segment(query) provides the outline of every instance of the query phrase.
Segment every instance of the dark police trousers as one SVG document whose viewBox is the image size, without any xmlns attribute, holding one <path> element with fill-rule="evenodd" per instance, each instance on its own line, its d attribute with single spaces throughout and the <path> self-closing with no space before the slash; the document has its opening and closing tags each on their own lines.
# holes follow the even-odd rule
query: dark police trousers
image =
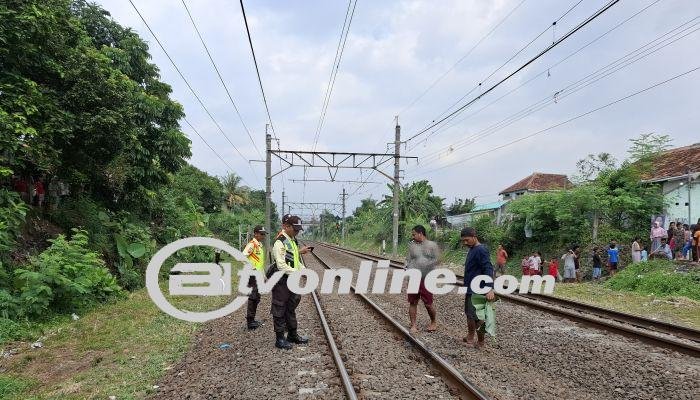
<svg viewBox="0 0 700 400">
<path fill-rule="evenodd" d="M 260 301 L 260 295 L 258 289 L 257 283 L 255 277 L 251 276 L 247 286 L 252 289 L 248 297 L 247 308 L 247 312 L 246 317 L 247 321 L 251 321 L 255 319 L 257 307 Z"/>
<path fill-rule="evenodd" d="M 301 296 L 290 291 L 287 286 L 287 275 L 285 274 L 276 284 L 272 290 L 272 308 L 271 312 L 273 316 L 274 330 L 277 333 L 284 333 L 286 331 L 297 331 L 296 309 L 300 302 Z"/>
</svg>

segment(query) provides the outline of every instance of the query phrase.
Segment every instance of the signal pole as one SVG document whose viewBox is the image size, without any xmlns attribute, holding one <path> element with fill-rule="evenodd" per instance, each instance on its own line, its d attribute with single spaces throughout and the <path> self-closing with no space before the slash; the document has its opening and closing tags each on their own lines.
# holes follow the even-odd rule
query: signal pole
<svg viewBox="0 0 700 400">
<path fill-rule="evenodd" d="M 268 233 L 265 237 L 265 248 L 269 255 L 270 253 L 270 242 L 271 222 L 271 183 L 272 179 L 271 172 L 271 136 L 268 132 L 268 124 L 266 124 L 265 131 L 266 135 L 266 201 L 265 212 L 266 216 L 265 221 L 265 229 Z M 268 260 L 270 259 L 268 255 Z"/>
</svg>

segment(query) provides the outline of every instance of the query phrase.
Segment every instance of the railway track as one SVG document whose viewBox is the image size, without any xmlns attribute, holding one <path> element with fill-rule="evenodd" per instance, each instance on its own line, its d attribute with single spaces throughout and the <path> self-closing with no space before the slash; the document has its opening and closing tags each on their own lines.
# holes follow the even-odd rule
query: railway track
<svg viewBox="0 0 700 400">
<path fill-rule="evenodd" d="M 466 379 L 462 374 L 419 339 L 411 334 L 403 325 L 392 317 L 377 304 L 366 296 L 355 292 L 355 287 L 351 286 L 352 293 L 358 298 L 370 309 L 374 312 L 376 316 L 387 323 L 395 333 L 411 343 L 413 348 L 419 351 L 432 366 L 440 372 L 442 380 L 451 390 L 458 399 L 488 399 L 489 397 L 473 383 Z M 323 326 L 324 332 L 332 352 L 332 356 L 338 368 L 348 399 L 355 399 L 364 397 L 356 392 L 352 382 L 351 375 L 343 362 L 343 358 L 333 337 L 332 329 L 327 322 L 319 296 L 313 291 L 313 299 Z M 313 260 L 326 269 L 332 269 L 331 265 L 325 260 L 315 253 L 309 253 Z M 306 266 L 309 255 L 304 255 Z"/>
<path fill-rule="evenodd" d="M 330 349 L 331 355 L 336 366 L 346 395 L 348 400 L 357 400 L 358 398 L 347 370 L 341 356 L 340 352 L 333 336 L 317 295 L 315 291 L 311 293 L 315 308 L 318 314 L 324 334 Z"/>
<path fill-rule="evenodd" d="M 700 331 L 690 328 L 594 306 L 570 300 L 544 295 L 538 295 L 498 294 L 502 299 L 529 307 L 536 308 L 580 323 L 620 334 L 658 346 L 690 355 L 696 357 L 700 357 Z M 387 259 L 378 256 L 325 243 L 316 243 L 319 245 L 343 253 L 368 260 L 377 261 Z M 390 267 L 404 269 L 405 265 L 400 261 L 390 259 Z M 457 274 L 458 285 L 464 279 Z"/>
</svg>

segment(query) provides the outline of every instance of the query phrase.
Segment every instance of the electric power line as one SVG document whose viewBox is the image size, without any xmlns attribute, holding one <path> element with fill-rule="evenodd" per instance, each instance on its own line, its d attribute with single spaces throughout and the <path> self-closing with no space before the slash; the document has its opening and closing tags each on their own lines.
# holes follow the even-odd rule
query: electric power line
<svg viewBox="0 0 700 400">
<path fill-rule="evenodd" d="M 236 151 L 244 160 L 249 161 L 240 151 L 230 139 L 205 105 L 190 83 L 186 78 L 165 48 L 164 46 L 134 3 L 133 0 L 128 0 L 144 24 L 168 59 L 178 74 L 185 83 L 202 108 L 203 108 L 209 117 L 217 127 L 219 131 L 226 139 Z M 249 165 L 255 176 L 258 177 L 254 169 Z"/>
<path fill-rule="evenodd" d="M 655 84 L 639 90 L 628 95 L 617 99 L 608 103 L 548 127 L 511 141 L 470 157 L 418 174 L 417 176 L 423 175 L 441 170 L 482 156 L 511 145 L 551 130 L 569 123 L 626 100 L 668 83 L 672 81 L 692 73 L 700 69 L 700 66 L 698 66 Z"/>
<path fill-rule="evenodd" d="M 241 115 L 241 114 L 219 70 L 217 65 L 214 60 L 195 22 L 185 1 L 181 0 L 184 7 L 196 33 L 200 40 L 215 71 L 241 123 L 260 158 L 262 158 L 262 155 Z"/>
<path fill-rule="evenodd" d="M 431 83 L 425 90 L 398 113 L 398 115 L 401 115 L 410 109 L 452 71 L 462 62 L 486 39 L 512 15 L 526 0 L 522 0 L 513 8 L 497 23 L 483 36 L 456 62 L 446 71 Z"/>
<path fill-rule="evenodd" d="M 412 136 L 406 141 L 408 142 L 446 121 L 448 119 L 454 116 L 499 86 L 545 54 L 572 35 L 595 19 L 621 0 L 611 0 L 604 6 L 554 42 L 514 71 L 509 74 L 474 98 L 438 121 L 432 123 L 428 126 Z"/>
<path fill-rule="evenodd" d="M 571 5 L 561 16 L 556 19 L 542 31 L 538 34 L 510 57 L 475 86 L 451 105 L 435 119 L 439 119 L 448 113 L 474 91 L 482 88 L 482 85 L 524 51 L 528 48 L 547 32 L 551 29 L 554 30 L 556 25 L 560 21 L 580 4 L 583 0 L 579 0 Z M 455 114 L 443 120 L 447 123 L 451 122 L 455 118 L 457 114 Z M 430 133 L 430 136 L 437 134 L 441 127 L 437 127 L 437 129 Z M 415 148 L 420 143 L 416 143 L 411 149 Z M 415 135 L 407 140 L 411 141 Z"/>
<path fill-rule="evenodd" d="M 357 2 L 357 0 L 349 0 L 344 22 L 341 29 L 341 33 L 337 47 L 335 56 L 327 88 L 322 106 L 321 112 L 314 139 L 312 151 L 315 151 L 324 123 L 331 96 L 339 69 L 340 63 L 341 62 L 350 28 L 353 18 Z"/>
<path fill-rule="evenodd" d="M 432 153 L 422 158 L 423 162 L 441 158 L 444 151 L 448 154 L 493 134 L 532 114 L 573 94 L 612 74 L 629 66 L 694 33 L 700 29 L 696 27 L 700 22 L 696 22 L 689 26 L 685 26 L 698 20 L 700 17 L 695 17 L 625 55 L 589 74 L 583 78 L 557 91 L 551 96 L 549 95 L 514 114 L 476 133 L 459 140 L 443 149 Z"/>
<path fill-rule="evenodd" d="M 494 100 L 478 110 L 462 118 L 456 122 L 451 121 L 448 123 L 433 131 L 427 136 L 415 144 L 412 148 L 424 142 L 442 130 L 447 130 L 461 123 L 477 114 L 527 85 L 539 77 L 545 74 L 550 74 L 551 69 L 559 65 L 585 49 L 636 17 L 662 0 L 655 0 L 650 3 L 627 18 L 618 23 L 611 28 L 558 61 L 545 68 L 539 73 L 535 75 L 513 89 Z M 431 152 L 429 155 L 435 154 Z"/>
<path fill-rule="evenodd" d="M 189 121 L 185 118 L 183 118 L 183 119 L 192 130 L 205 144 L 228 168 L 230 173 L 234 170 L 233 169 L 217 151 L 212 147 Z"/>
<path fill-rule="evenodd" d="M 240 5 L 245 26 L 247 34 L 248 41 L 250 46 L 252 56 L 254 63 L 259 85 L 262 95 L 264 104 L 268 118 L 269 123 L 275 139 L 277 139 L 276 132 L 273 125 L 270 113 L 268 104 L 264 90 L 254 49 L 247 19 L 243 2 L 243 0 L 240 0 Z"/>
</svg>

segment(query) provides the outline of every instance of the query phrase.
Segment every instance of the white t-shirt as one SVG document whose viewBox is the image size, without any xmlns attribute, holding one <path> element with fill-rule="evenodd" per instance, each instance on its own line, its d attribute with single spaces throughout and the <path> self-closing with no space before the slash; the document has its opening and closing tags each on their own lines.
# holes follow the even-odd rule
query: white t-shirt
<svg viewBox="0 0 700 400">
<path fill-rule="evenodd" d="M 539 270 L 542 261 L 540 257 L 538 256 L 531 256 L 529 259 L 530 264 L 530 268 L 535 270 Z"/>
</svg>

